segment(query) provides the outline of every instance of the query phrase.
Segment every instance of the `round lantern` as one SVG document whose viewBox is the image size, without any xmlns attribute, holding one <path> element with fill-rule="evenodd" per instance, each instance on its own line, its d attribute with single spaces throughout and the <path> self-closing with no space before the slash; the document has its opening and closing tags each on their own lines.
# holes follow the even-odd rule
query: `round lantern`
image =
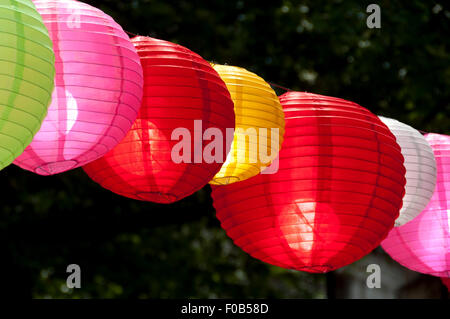
<svg viewBox="0 0 450 319">
<path fill-rule="evenodd" d="M 230 147 L 232 140 L 227 143 L 227 127 L 233 132 L 234 126 L 234 116 L 233 103 L 225 84 L 209 63 L 195 53 L 179 45 L 165 41 L 146 37 L 137 37 L 132 40 L 140 56 L 144 72 L 144 98 L 138 119 L 122 142 L 102 158 L 85 166 L 86 173 L 95 181 L 105 188 L 121 195 L 134 199 L 165 203 L 170 203 L 181 199 L 197 191 L 209 182 L 220 169 Z"/>
<path fill-rule="evenodd" d="M 276 266 L 315 273 L 328 272 L 354 262 L 376 248 L 392 227 L 401 207 L 405 183 L 403 159 L 400 149 L 389 129 L 372 113 L 355 103 L 336 98 L 309 93 L 289 92 L 279 98 L 284 109 L 286 124 L 283 146 L 279 154 L 279 171 L 273 174 L 261 174 L 244 181 L 224 186 L 213 186 L 212 194 L 218 218 L 222 226 L 237 246 L 255 258 Z"/>
<path fill-rule="evenodd" d="M 142 98 L 143 77 L 139 57 L 125 32 L 113 19 L 100 10 L 81 2 L 70 0 L 53 0 L 45 1 L 35 0 L 35 5 L 49 31 L 52 40 L 56 58 L 56 68 L 55 87 L 47 116 L 31 144 L 15 162 L 20 167 L 41 175 L 50 175 L 60 173 L 81 166 L 102 156 L 122 140 L 137 116 Z"/>
<path fill-rule="evenodd" d="M 383 248 L 391 257 L 402 265 L 414 271 L 441 277 L 450 277 L 450 162 L 450 136 L 435 134 L 427 134 L 425 137 L 433 149 L 437 165 L 437 181 L 434 193 L 426 208 L 415 218 L 403 226 L 397 227 L 390 232 L 388 236 L 382 243 Z"/>
<path fill-rule="evenodd" d="M 213 65 L 229 89 L 234 105 L 236 117 L 236 128 L 230 153 L 221 169 L 209 184 L 224 185 L 247 179 L 258 174 L 266 167 L 270 166 L 272 161 L 276 158 L 283 139 L 285 122 L 282 107 L 276 94 L 267 82 L 255 74 L 239 67 L 220 65 Z"/>
<path fill-rule="evenodd" d="M 39 129 L 47 111 L 53 88 L 55 68 L 54 63 L 55 58 L 52 48 L 52 43 L 47 30 L 44 25 L 41 17 L 30 0 L 19 0 L 15 1 L 0 1 L 0 8 L 0 113 L 0 170 L 12 163 L 15 158 L 20 155 L 31 142 L 33 137 Z"/>
<path fill-rule="evenodd" d="M 427 205 L 433 194 L 436 182 L 436 163 L 432 148 L 421 133 L 412 127 L 393 119 L 385 118 L 380 116 L 380 118 L 388 127 L 394 135 L 401 148 L 402 154 L 405 160 L 404 165 L 406 169 L 406 189 L 400 214 L 395 223 L 395 226 L 400 226 L 408 222 L 417 216 Z"/>
</svg>

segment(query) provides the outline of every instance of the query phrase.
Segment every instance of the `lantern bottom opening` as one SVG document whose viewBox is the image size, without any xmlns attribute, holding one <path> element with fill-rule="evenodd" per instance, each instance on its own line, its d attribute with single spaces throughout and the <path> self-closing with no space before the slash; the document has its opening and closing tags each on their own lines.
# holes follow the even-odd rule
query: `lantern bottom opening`
<svg viewBox="0 0 450 319">
<path fill-rule="evenodd" d="M 140 192 L 135 195 L 140 199 L 146 201 L 148 201 L 160 203 L 171 203 L 176 202 L 179 198 L 180 197 L 174 194 L 157 192 Z"/>
<path fill-rule="evenodd" d="M 225 176 L 223 177 L 218 177 L 214 178 L 211 182 L 211 184 L 218 185 L 227 185 L 232 183 L 239 182 L 241 179 L 235 176 Z"/>
<path fill-rule="evenodd" d="M 56 162 L 46 163 L 40 166 L 35 169 L 35 173 L 41 175 L 52 175 L 64 172 L 70 170 L 74 168 L 79 164 L 76 160 L 65 160 L 67 161 L 62 161 Z"/>
<path fill-rule="evenodd" d="M 317 274 L 323 273 L 321 274 L 327 273 L 331 271 L 333 271 L 337 269 L 335 266 L 327 265 L 313 265 L 309 266 L 295 267 L 293 269 L 300 271 L 302 271 L 312 273 L 319 273 Z"/>
</svg>

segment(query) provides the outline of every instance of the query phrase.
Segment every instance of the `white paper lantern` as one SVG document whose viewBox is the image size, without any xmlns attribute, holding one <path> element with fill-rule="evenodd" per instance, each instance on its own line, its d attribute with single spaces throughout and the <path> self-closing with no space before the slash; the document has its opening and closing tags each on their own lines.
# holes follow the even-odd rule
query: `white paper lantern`
<svg viewBox="0 0 450 319">
<path fill-rule="evenodd" d="M 432 148 L 421 133 L 410 126 L 393 119 L 382 117 L 378 117 L 387 125 L 396 138 L 405 160 L 404 165 L 406 169 L 406 179 L 405 194 L 403 198 L 403 206 L 395 223 L 396 228 L 414 219 L 428 204 L 433 194 L 436 183 L 436 162 Z"/>
</svg>

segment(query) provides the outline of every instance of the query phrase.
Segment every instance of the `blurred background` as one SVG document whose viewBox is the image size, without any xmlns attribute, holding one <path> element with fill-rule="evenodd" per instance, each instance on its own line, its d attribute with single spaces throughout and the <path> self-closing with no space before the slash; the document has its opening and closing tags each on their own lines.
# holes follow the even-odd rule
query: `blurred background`
<svg viewBox="0 0 450 319">
<path fill-rule="evenodd" d="M 54 177 L 40 177 L 12 165 L 0 172 L 0 178 L 4 182 L 0 196 L 1 207 L 0 214 L 1 294 L 8 297 L 63 298 L 350 298 L 448 298 L 448 293 L 438 278 L 418 274 L 401 267 L 379 248 L 358 262 L 328 275 L 315 275 L 278 268 L 253 259 L 238 248 L 226 236 L 215 216 L 208 186 L 192 196 L 172 205 L 161 205 L 130 200 L 113 194 L 94 183 L 79 169 Z M 381 29 L 368 29 L 366 8 L 372 1 L 348 0 L 272 1 L 268 2 L 225 0 L 204 1 L 194 0 L 114 0 L 90 1 L 84 1 L 100 8 L 112 16 L 128 32 L 173 41 L 189 48 L 210 61 L 244 67 L 271 82 L 288 88 L 338 97 L 356 102 L 377 114 L 395 118 L 422 131 L 450 134 L 450 7 L 448 2 L 417 0 L 376 2 L 381 8 Z M 82 289 L 69 290 L 66 286 L 66 267 L 73 263 L 81 266 Z M 369 289 L 366 285 L 366 266 L 373 263 L 381 265 L 381 289 Z"/>
</svg>

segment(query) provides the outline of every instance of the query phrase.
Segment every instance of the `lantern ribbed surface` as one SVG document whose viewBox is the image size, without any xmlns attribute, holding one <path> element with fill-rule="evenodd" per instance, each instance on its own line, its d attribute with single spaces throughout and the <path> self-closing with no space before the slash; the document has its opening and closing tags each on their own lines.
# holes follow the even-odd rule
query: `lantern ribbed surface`
<svg viewBox="0 0 450 319">
<path fill-rule="evenodd" d="M 30 0 L 20 0 L 12 1 L 0 0 L 0 110 L 0 170 L 12 163 L 32 141 L 33 137 L 39 129 L 49 106 L 54 83 L 55 65 L 54 67 L 55 58 L 52 47 L 52 43 L 41 17 Z"/>
<path fill-rule="evenodd" d="M 450 165 L 450 136 L 437 134 L 425 134 L 426 139 L 433 149 L 437 165 L 437 179 L 435 191 L 430 201 L 427 206 L 416 218 L 404 225 L 393 229 L 382 243 L 383 249 L 395 260 L 402 265 L 414 271 L 440 277 L 450 277 Z"/>
<path fill-rule="evenodd" d="M 404 165 L 406 169 L 406 180 L 405 195 L 403 199 L 403 205 L 400 211 L 400 214 L 395 223 L 395 226 L 400 226 L 408 222 L 417 216 L 427 205 L 433 194 L 436 183 L 436 163 L 432 148 L 421 133 L 410 126 L 393 119 L 383 117 L 379 117 L 388 127 L 394 135 L 401 148 L 403 156 L 405 160 Z"/>
<path fill-rule="evenodd" d="M 201 152 L 210 141 L 198 140 L 195 136 L 201 136 L 209 128 L 219 129 L 222 135 L 222 151 L 224 159 L 232 142 L 226 143 L 226 128 L 234 129 L 234 112 L 233 103 L 225 84 L 209 63 L 197 54 L 182 46 L 169 42 L 146 37 L 137 37 L 132 40 L 141 58 L 144 71 L 144 98 L 140 113 L 132 128 L 123 141 L 104 157 L 84 167 L 87 174 L 103 187 L 116 193 L 134 199 L 165 203 L 171 203 L 192 194 L 208 183 L 220 169 L 223 161 L 208 163 L 202 159 Z M 179 140 L 171 138 L 174 131 L 180 129 L 187 130 L 192 139 L 190 145 L 191 161 L 176 163 L 172 157 L 172 153 Z M 195 127 L 195 122 L 200 120 L 202 125 L 201 130 Z M 200 156 L 200 161 L 196 160 L 193 156 Z"/>
<path fill-rule="evenodd" d="M 236 245 L 255 258 L 280 267 L 316 273 L 328 272 L 354 262 L 376 248 L 392 227 L 401 207 L 405 183 L 405 170 L 400 148 L 391 132 L 373 113 L 355 103 L 336 98 L 309 93 L 289 92 L 279 97 L 285 113 L 286 126 L 283 146 L 279 154 L 279 171 L 274 174 L 258 175 L 245 181 L 223 186 L 213 186 L 212 195 L 218 218 L 226 232 Z"/>
<path fill-rule="evenodd" d="M 283 111 L 277 95 L 267 82 L 255 74 L 239 67 L 223 65 L 214 65 L 214 68 L 227 85 L 234 103 L 236 118 L 236 129 L 230 153 L 221 169 L 209 184 L 224 185 L 247 179 L 258 174 L 275 159 L 282 144 L 285 124 Z M 276 138 L 272 138 L 272 130 Z"/>
<path fill-rule="evenodd" d="M 50 175 L 60 173 L 81 166 L 102 156 L 122 140 L 136 118 L 142 101 L 143 79 L 139 57 L 128 36 L 114 20 L 100 10 L 81 2 L 69 0 L 54 0 L 42 1 L 33 1 L 50 34 L 53 44 L 56 60 L 55 88 L 48 114 L 30 146 L 25 151 L 14 163 L 21 167 L 41 175 Z"/>
</svg>

